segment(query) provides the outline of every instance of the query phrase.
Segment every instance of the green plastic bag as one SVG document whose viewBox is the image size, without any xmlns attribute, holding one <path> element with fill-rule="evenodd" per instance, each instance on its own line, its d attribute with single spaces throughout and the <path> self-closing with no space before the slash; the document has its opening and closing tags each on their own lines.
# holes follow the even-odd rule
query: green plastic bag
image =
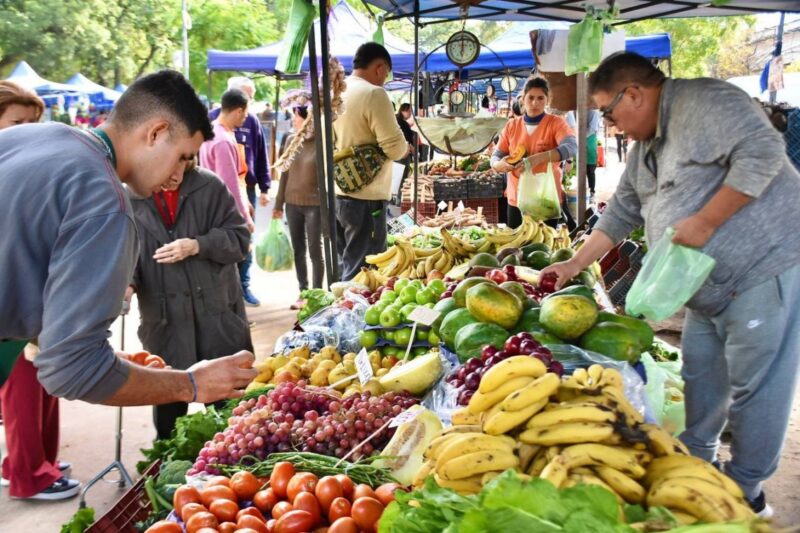
<svg viewBox="0 0 800 533">
<path fill-rule="evenodd" d="M 552 162 L 548 163 L 547 172 L 534 174 L 526 157 L 524 161 L 525 168 L 520 178 L 517 197 L 518 207 L 522 213 L 530 215 L 533 219 L 538 221 L 552 219 L 560 217 L 561 213 L 560 201 L 553 171 Z"/>
<path fill-rule="evenodd" d="M 657 362 L 647 351 L 641 354 L 641 361 L 644 366 L 647 379 L 645 387 L 645 394 L 651 411 L 657 423 L 673 435 L 677 436 L 685 430 L 685 406 L 683 393 L 684 383 L 680 373 L 682 364 L 681 360 L 666 362 Z"/>
<path fill-rule="evenodd" d="M 261 236 L 256 247 L 256 260 L 259 267 L 268 272 L 281 271 L 293 268 L 293 251 L 290 243 L 283 229 L 282 222 L 278 219 L 273 219 L 267 232 Z"/>
<path fill-rule="evenodd" d="M 710 274 L 716 264 L 714 259 L 696 249 L 671 243 L 675 232 L 673 228 L 668 228 L 666 232 L 645 257 L 642 267 L 628 293 L 626 299 L 626 313 L 632 316 L 643 316 L 654 321 L 661 321 L 673 315 L 697 292 Z"/>
<path fill-rule="evenodd" d="M 284 44 L 276 64 L 276 70 L 286 73 L 295 74 L 299 72 L 316 11 L 313 3 L 305 0 L 293 0 L 290 13 L 283 40 Z"/>
<path fill-rule="evenodd" d="M 569 31 L 567 45 L 565 65 L 565 72 L 567 76 L 580 72 L 591 72 L 599 65 L 602 59 L 604 35 L 602 21 L 588 14 L 582 21 L 572 26 Z"/>
</svg>

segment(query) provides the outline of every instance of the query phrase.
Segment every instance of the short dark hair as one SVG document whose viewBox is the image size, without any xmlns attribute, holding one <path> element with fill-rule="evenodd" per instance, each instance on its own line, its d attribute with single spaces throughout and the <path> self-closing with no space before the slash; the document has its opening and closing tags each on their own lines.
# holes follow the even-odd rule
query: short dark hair
<svg viewBox="0 0 800 533">
<path fill-rule="evenodd" d="M 391 71 L 392 67 L 392 60 L 390 55 L 384 46 L 375 42 L 366 42 L 357 49 L 353 59 L 353 69 L 367 69 L 374 60 L 378 59 L 386 61 Z"/>
<path fill-rule="evenodd" d="M 666 78 L 663 72 L 654 65 L 649 59 L 632 52 L 619 52 L 606 58 L 588 78 L 588 89 L 590 94 L 595 94 L 600 91 L 612 93 L 623 85 L 636 84 L 648 87 L 659 86 Z"/>
<path fill-rule="evenodd" d="M 536 76 L 537 77 L 532 77 L 527 80 L 524 86 L 522 93 L 523 96 L 527 94 L 527 92 L 535 88 L 541 89 L 545 94 L 545 95 L 549 97 L 549 84 L 545 78 Z"/>
<path fill-rule="evenodd" d="M 520 103 L 520 99 L 517 97 L 512 100 L 512 104 L 511 108 L 512 112 L 515 116 L 522 116 L 522 111 Z"/>
<path fill-rule="evenodd" d="M 157 114 L 170 115 L 187 129 L 191 136 L 200 131 L 205 141 L 213 139 L 214 135 L 208 116 L 208 111 L 187 79 L 180 73 L 174 70 L 162 70 L 138 79 L 126 90 L 116 103 L 108 120 L 119 125 L 123 128 L 129 128 L 145 121 Z"/>
<path fill-rule="evenodd" d="M 224 92 L 221 98 L 221 109 L 226 112 L 238 109 L 246 109 L 249 102 L 249 98 L 246 93 L 239 89 L 229 89 Z"/>
</svg>

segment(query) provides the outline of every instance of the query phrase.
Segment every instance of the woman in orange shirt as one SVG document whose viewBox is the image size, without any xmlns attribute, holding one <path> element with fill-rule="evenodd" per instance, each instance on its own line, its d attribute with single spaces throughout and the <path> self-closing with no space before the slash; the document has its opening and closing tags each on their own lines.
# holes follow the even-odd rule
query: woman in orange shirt
<svg viewBox="0 0 800 533">
<path fill-rule="evenodd" d="M 514 165 L 507 162 L 508 156 L 519 146 L 524 146 L 526 155 L 535 173 L 546 172 L 548 162 L 552 162 L 559 197 L 563 200 L 563 191 L 561 183 L 561 171 L 557 163 L 574 157 L 577 150 L 577 141 L 574 132 L 563 118 L 546 113 L 546 108 L 549 101 L 549 86 L 544 78 L 529 78 L 525 85 L 520 99 L 524 110 L 523 116 L 510 119 L 502 131 L 491 161 L 494 171 L 507 173 L 507 187 L 505 193 L 508 200 L 508 227 L 517 228 L 522 223 L 522 216 L 518 207 L 517 196 L 520 176 L 525 167 L 522 161 Z"/>
</svg>

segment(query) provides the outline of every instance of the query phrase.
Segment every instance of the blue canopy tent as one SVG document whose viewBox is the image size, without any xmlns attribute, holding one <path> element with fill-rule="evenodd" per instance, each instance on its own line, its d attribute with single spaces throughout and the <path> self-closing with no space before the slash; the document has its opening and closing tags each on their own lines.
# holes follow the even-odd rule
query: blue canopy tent
<svg viewBox="0 0 800 533">
<path fill-rule="evenodd" d="M 88 95 L 91 103 L 100 109 L 110 109 L 116 101 L 122 94 L 116 90 L 109 89 L 90 80 L 80 73 L 77 73 L 68 80 L 66 84 L 72 86 Z"/>
<path fill-rule="evenodd" d="M 127 90 L 128 86 L 122 83 L 118 83 L 114 88 L 114 90 L 120 93 L 124 93 Z"/>
<path fill-rule="evenodd" d="M 47 106 L 50 107 L 57 103 L 62 98 L 65 106 L 68 106 L 86 94 L 74 86 L 50 81 L 43 78 L 24 60 L 16 65 L 9 76 L 5 79 L 35 92 L 42 98 Z"/>
</svg>

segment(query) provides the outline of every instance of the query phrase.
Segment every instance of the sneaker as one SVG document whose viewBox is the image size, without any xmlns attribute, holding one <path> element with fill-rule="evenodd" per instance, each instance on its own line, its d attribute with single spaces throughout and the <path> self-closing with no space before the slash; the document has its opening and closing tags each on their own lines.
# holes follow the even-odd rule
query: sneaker
<svg viewBox="0 0 800 533">
<path fill-rule="evenodd" d="M 245 304 L 252 307 L 257 307 L 261 305 L 260 301 L 253 295 L 249 288 L 243 288 L 243 292 Z"/>
<path fill-rule="evenodd" d="M 747 500 L 752 509 L 757 515 L 760 518 L 766 519 L 770 518 L 774 515 L 774 511 L 772 507 L 766 503 L 765 492 L 762 490 L 758 497 L 753 500 Z"/>
<path fill-rule="evenodd" d="M 37 494 L 26 498 L 11 497 L 17 499 L 52 501 L 61 500 L 76 496 L 79 492 L 82 484 L 77 480 L 61 477 L 50 486 Z"/>
<path fill-rule="evenodd" d="M 69 475 L 72 467 L 71 463 L 59 461 L 57 463 L 59 470 L 64 476 Z M 3 476 L 0 480 L 0 486 L 5 487 L 10 486 L 10 480 Z"/>
</svg>

